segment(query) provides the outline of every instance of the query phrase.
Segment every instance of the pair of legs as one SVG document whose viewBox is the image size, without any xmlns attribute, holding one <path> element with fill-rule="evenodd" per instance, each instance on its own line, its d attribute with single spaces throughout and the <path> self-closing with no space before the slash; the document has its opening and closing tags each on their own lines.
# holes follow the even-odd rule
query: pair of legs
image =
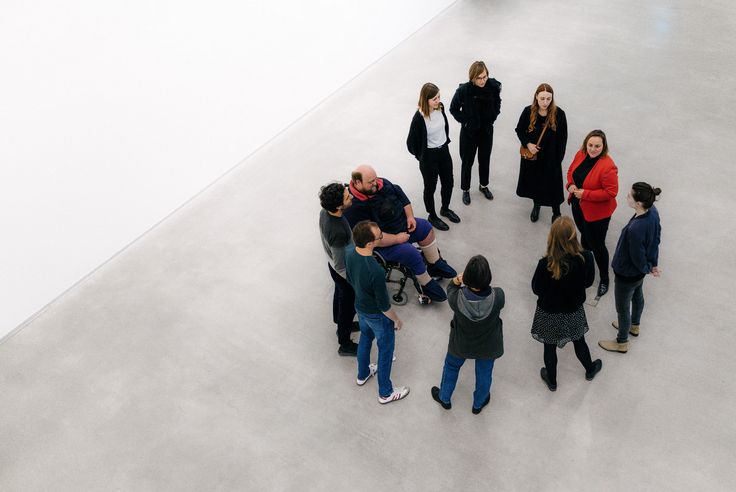
<svg viewBox="0 0 736 492">
<path fill-rule="evenodd" d="M 547 379 L 550 385 L 557 385 L 556 378 L 557 357 L 556 353 L 557 345 L 544 343 L 544 361 L 547 374 Z M 594 368 L 589 349 L 583 335 L 580 339 L 573 341 L 575 353 L 578 359 L 585 369 L 586 373 L 590 373 Z"/>
<path fill-rule="evenodd" d="M 618 328 L 617 343 L 623 343 L 627 342 L 630 329 L 632 324 L 639 325 L 644 306 L 643 285 L 643 278 L 634 282 L 625 282 L 616 276 L 614 293 L 618 322 Z"/>
<path fill-rule="evenodd" d="M 550 205 L 552 209 L 552 212 L 553 216 L 557 216 L 561 215 L 560 207 L 560 203 L 556 205 Z M 547 206 L 548 205 L 543 205 L 539 203 L 535 200 L 533 206 L 533 207 L 537 209 L 537 210 L 543 206 Z"/>
<path fill-rule="evenodd" d="M 573 203 L 572 210 L 574 221 L 581 235 L 581 244 L 584 248 L 593 252 L 594 258 L 599 270 L 600 283 L 609 284 L 609 274 L 608 270 L 609 262 L 609 253 L 605 243 L 607 232 L 611 218 L 610 217 L 595 221 L 586 221 L 583 215 L 582 211 L 577 203 Z"/>
<path fill-rule="evenodd" d="M 428 263 L 432 264 L 438 261 L 440 257 L 433 229 L 430 223 L 426 219 L 416 218 L 416 228 L 410 234 L 407 242 L 390 246 L 377 248 L 377 252 L 385 259 L 389 261 L 398 262 L 409 267 L 419 280 L 420 284 L 424 285 L 432 279 L 427 273 L 427 268 L 421 253 L 412 245 L 417 242 Z"/>
<path fill-rule="evenodd" d="M 442 209 L 448 209 L 451 199 L 454 181 L 451 156 L 447 145 L 441 146 L 443 147 L 432 149 L 427 148 L 419 165 L 423 177 L 424 187 L 423 198 L 425 207 L 430 217 L 437 218 L 434 196 L 439 178 L 441 186 L 441 205 Z"/>
<path fill-rule="evenodd" d="M 461 178 L 461 187 L 462 191 L 467 191 L 470 189 L 471 177 L 471 172 L 475 159 L 476 151 L 478 155 L 479 183 L 481 187 L 487 187 L 489 183 L 490 159 L 493 143 L 493 127 L 490 127 L 490 132 L 483 130 L 478 130 L 474 132 L 470 132 L 463 128 L 460 133 Z"/>
<path fill-rule="evenodd" d="M 357 379 L 366 380 L 370 374 L 370 355 L 374 339 L 375 339 L 378 351 L 377 368 L 377 377 L 380 397 L 387 397 L 393 393 L 393 387 L 390 377 L 395 341 L 394 323 L 382 313 L 376 314 L 370 314 L 358 312 L 358 316 L 361 334 L 358 346 L 357 361 L 358 368 Z"/>
<path fill-rule="evenodd" d="M 346 279 L 340 276 L 328 263 L 330 274 L 334 282 L 333 307 L 333 320 L 337 326 L 337 330 L 338 342 L 341 346 L 346 345 L 351 345 L 351 340 L 350 336 L 353 324 L 353 319 L 356 313 L 354 305 L 355 301 L 355 294 L 353 289 Z"/>
<path fill-rule="evenodd" d="M 476 376 L 475 389 L 473 396 L 473 407 L 477 409 L 483 407 L 489 395 L 492 382 L 492 373 L 494 365 L 494 359 L 475 359 L 475 372 Z M 466 359 L 460 358 L 447 353 L 445 360 L 442 377 L 439 396 L 443 403 L 450 403 L 451 397 L 454 391 L 460 370 Z"/>
</svg>

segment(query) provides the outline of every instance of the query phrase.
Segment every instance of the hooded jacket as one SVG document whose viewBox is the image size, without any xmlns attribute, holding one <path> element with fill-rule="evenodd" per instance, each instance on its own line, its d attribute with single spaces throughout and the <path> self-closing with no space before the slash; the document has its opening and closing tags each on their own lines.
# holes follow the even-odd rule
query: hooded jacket
<svg viewBox="0 0 736 492">
<path fill-rule="evenodd" d="M 465 286 L 460 288 L 451 281 L 447 287 L 448 302 L 454 314 L 451 326 L 448 348 L 448 353 L 456 357 L 467 359 L 495 359 L 503 356 L 503 338 L 502 327 L 503 323 L 500 317 L 500 312 L 505 304 L 505 298 L 504 291 L 498 287 L 494 287 L 485 292 L 475 293 Z"/>
</svg>

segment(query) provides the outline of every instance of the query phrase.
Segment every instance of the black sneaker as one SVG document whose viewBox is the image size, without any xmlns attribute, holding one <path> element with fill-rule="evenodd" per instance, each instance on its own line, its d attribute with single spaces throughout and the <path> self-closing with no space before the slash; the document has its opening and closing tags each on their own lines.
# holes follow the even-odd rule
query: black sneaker
<svg viewBox="0 0 736 492">
<path fill-rule="evenodd" d="M 593 368 L 585 374 L 586 380 L 590 381 L 593 380 L 597 373 L 601 370 L 602 366 L 602 362 L 599 358 L 593 362 Z"/>
<path fill-rule="evenodd" d="M 601 281 L 599 284 L 597 291 L 597 297 L 601 297 L 607 293 L 609 288 L 609 284 L 607 280 L 606 282 Z"/>
<path fill-rule="evenodd" d="M 338 354 L 341 356 L 357 356 L 357 352 L 358 344 L 352 341 L 347 344 L 340 345 L 338 349 Z"/>
<path fill-rule="evenodd" d="M 427 264 L 427 273 L 432 277 L 439 277 L 444 278 L 451 279 L 457 276 L 457 271 L 453 268 L 441 257 L 439 260 L 432 264 Z"/>
<path fill-rule="evenodd" d="M 472 411 L 473 414 L 479 414 L 483 409 L 489 403 L 490 399 L 490 392 L 482 405 L 480 406 L 482 407 L 477 408 L 473 406 Z"/>
<path fill-rule="evenodd" d="M 557 386 L 556 382 L 555 384 L 550 383 L 548 377 L 546 367 L 542 367 L 540 371 L 540 375 L 543 380 L 546 384 L 549 390 L 553 392 L 557 390 Z"/>
<path fill-rule="evenodd" d="M 494 198 L 493 194 L 492 193 L 487 186 L 480 186 L 479 188 L 481 192 L 485 197 L 485 198 L 489 200 L 493 200 Z"/>
<path fill-rule="evenodd" d="M 430 216 L 429 215 L 428 220 L 432 226 L 436 229 L 443 231 L 445 231 L 449 230 L 449 227 L 443 220 L 436 216 Z"/>
<path fill-rule="evenodd" d="M 449 410 L 450 410 L 452 406 L 451 403 L 446 403 L 441 400 L 439 396 L 440 389 L 438 387 L 434 386 L 431 389 L 431 394 L 434 400 L 440 404 L 444 409 Z"/>
<path fill-rule="evenodd" d="M 423 293 L 427 296 L 434 302 L 443 302 L 447 300 L 447 297 L 445 291 L 439 284 L 436 280 L 432 279 L 432 280 L 423 286 L 422 287 Z"/>
<path fill-rule="evenodd" d="M 471 201 L 469 191 L 463 191 L 462 194 L 462 200 L 463 204 L 468 205 L 470 205 Z"/>
<path fill-rule="evenodd" d="M 449 220 L 454 223 L 458 223 L 462 221 L 460 219 L 455 212 L 448 208 L 441 208 L 440 212 L 440 216 L 441 215 L 445 217 Z"/>
</svg>

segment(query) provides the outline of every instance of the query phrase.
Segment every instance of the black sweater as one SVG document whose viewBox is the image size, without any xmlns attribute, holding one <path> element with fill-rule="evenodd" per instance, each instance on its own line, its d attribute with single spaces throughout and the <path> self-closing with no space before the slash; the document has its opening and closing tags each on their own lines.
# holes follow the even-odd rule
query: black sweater
<svg viewBox="0 0 736 492">
<path fill-rule="evenodd" d="M 421 112 L 417 110 L 412 119 L 409 132 L 407 139 L 407 149 L 415 158 L 421 162 L 427 149 L 427 132 L 425 120 Z M 449 132 L 449 124 L 444 110 L 444 106 L 440 104 L 439 108 L 445 121 L 446 145 L 450 143 Z"/>
<path fill-rule="evenodd" d="M 593 284 L 594 277 L 593 254 L 589 251 L 583 251 L 583 259 L 576 256 L 569 259 L 569 271 L 558 280 L 552 279 L 552 273 L 547 270 L 547 257 L 540 259 L 532 280 L 532 290 L 538 297 L 537 306 L 548 313 L 570 313 L 575 311 L 585 302 L 586 296 L 585 289 Z"/>
</svg>

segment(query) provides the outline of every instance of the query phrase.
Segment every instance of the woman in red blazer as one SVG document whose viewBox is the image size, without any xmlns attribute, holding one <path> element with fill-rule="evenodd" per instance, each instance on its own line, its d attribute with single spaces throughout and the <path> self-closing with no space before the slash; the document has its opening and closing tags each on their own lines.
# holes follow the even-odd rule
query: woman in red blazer
<svg viewBox="0 0 736 492">
<path fill-rule="evenodd" d="M 581 234 L 581 243 L 584 248 L 592 251 L 599 270 L 600 281 L 597 292 L 599 298 L 609 290 L 609 254 L 605 244 L 605 240 L 611 217 L 617 205 L 616 198 L 618 191 L 618 179 L 617 168 L 614 162 L 608 155 L 608 147 L 605 133 L 601 130 L 593 130 L 585 137 L 582 147 L 576 154 L 568 170 L 566 188 L 569 192 L 568 201 L 571 206 L 574 220 Z"/>
</svg>

